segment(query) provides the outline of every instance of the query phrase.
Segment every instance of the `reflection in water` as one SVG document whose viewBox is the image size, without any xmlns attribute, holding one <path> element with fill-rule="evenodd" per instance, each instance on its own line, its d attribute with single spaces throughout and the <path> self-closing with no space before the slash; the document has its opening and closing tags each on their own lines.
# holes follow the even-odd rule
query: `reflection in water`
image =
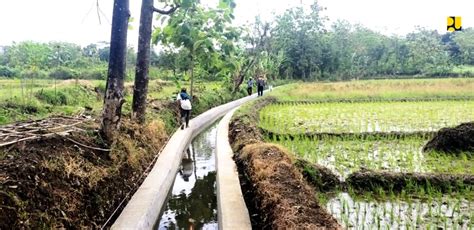
<svg viewBox="0 0 474 230">
<path fill-rule="evenodd" d="M 175 179 L 174 185 L 159 224 L 158 229 L 218 229 L 217 216 L 216 181 L 215 158 L 216 132 L 216 125 L 213 126 L 196 137 L 184 154 L 180 167 Z"/>
<path fill-rule="evenodd" d="M 193 175 L 194 166 L 194 162 L 192 157 L 191 156 L 191 148 L 189 148 L 186 150 L 186 154 L 184 154 L 182 161 L 180 166 L 179 173 L 185 182 L 189 182 L 189 177 Z"/>
</svg>

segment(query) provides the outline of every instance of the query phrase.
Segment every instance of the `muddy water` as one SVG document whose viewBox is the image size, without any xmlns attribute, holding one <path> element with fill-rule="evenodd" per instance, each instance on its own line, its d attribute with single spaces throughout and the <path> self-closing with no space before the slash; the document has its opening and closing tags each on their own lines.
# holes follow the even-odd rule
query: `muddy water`
<svg viewBox="0 0 474 230">
<path fill-rule="evenodd" d="M 474 201 L 461 198 L 437 197 L 430 200 L 413 199 L 409 200 L 366 200 L 354 199 L 347 193 L 340 193 L 335 197 L 330 199 L 326 206 L 327 210 L 347 229 L 474 229 Z"/>
<path fill-rule="evenodd" d="M 175 181 L 159 223 L 158 229 L 218 229 L 217 212 L 216 185 L 215 151 L 216 143 L 216 134 L 218 121 L 216 123 L 193 139 L 192 143 L 184 153 L 180 168 L 176 176 Z"/>
</svg>

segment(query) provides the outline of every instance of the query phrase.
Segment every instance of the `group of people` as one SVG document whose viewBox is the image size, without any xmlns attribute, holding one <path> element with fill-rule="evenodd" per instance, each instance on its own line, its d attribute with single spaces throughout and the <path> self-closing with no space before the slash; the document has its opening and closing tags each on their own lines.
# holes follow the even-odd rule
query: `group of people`
<svg viewBox="0 0 474 230">
<path fill-rule="evenodd" d="M 192 108 L 191 102 L 191 98 L 187 93 L 187 92 L 186 88 L 182 88 L 180 92 L 177 96 L 177 100 L 179 105 L 180 111 L 180 122 L 181 120 L 180 127 L 182 129 L 187 128 L 189 127 L 189 123 L 190 115 Z M 256 81 L 257 89 L 258 96 L 263 96 L 263 92 L 265 85 L 266 87 L 266 82 L 264 78 L 260 75 Z M 247 89 L 248 95 L 251 95 L 254 84 L 255 84 L 253 78 L 249 78 L 247 82 Z M 271 86 L 269 86 L 270 91 L 271 90 Z"/>
<path fill-rule="evenodd" d="M 259 96 L 263 96 L 263 91 L 266 84 L 266 83 L 265 79 L 261 76 L 259 76 L 256 82 L 257 88 L 258 97 Z M 253 85 L 255 84 L 253 79 L 254 78 L 250 77 L 247 82 L 247 91 L 248 95 L 251 95 L 252 93 Z"/>
</svg>

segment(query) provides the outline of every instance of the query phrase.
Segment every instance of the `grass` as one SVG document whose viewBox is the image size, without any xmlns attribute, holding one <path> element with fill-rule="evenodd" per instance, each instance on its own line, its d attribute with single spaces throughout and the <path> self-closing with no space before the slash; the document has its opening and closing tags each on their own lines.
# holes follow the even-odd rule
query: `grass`
<svg viewBox="0 0 474 230">
<path fill-rule="evenodd" d="M 474 74 L 474 66 L 472 65 L 460 65 L 462 66 L 457 66 L 453 68 L 453 72 L 461 74 L 465 74 L 464 73 L 471 75 L 469 76 L 473 76 Z"/>
<path fill-rule="evenodd" d="M 95 80 L 71 80 L 55 81 L 51 79 L 0 79 L 0 113 L 0 125 L 23 120 L 39 119 L 55 115 L 73 115 L 85 111 L 85 108 L 92 109 L 89 113 L 93 115 L 99 115 L 101 111 L 103 94 L 105 87 L 105 81 Z M 204 110 L 221 103 L 228 101 L 233 96 L 222 93 L 222 82 L 197 82 L 195 85 L 195 94 L 201 99 L 199 103 L 195 103 L 196 108 L 193 110 L 194 114 L 200 113 Z M 169 101 L 173 100 L 179 90 L 175 83 L 158 80 L 154 80 L 149 82 L 149 100 L 160 100 Z M 125 82 L 125 90 L 124 97 L 126 101 L 123 107 L 123 113 L 126 117 L 130 113 L 133 91 L 133 82 Z M 162 120 L 166 121 L 167 130 L 174 129 L 173 121 L 176 115 L 169 111 L 159 111 Z M 189 85 L 183 83 L 182 86 L 189 89 Z M 151 116 L 156 117 L 156 113 Z"/>
<path fill-rule="evenodd" d="M 464 122 L 472 121 L 474 114 L 474 100 L 469 101 L 432 101 L 410 102 L 368 102 L 346 103 L 315 103 L 310 104 L 300 103 L 278 104 L 265 107 L 260 114 L 261 121 L 259 127 L 277 133 L 289 133 L 294 134 L 311 132 L 312 133 L 350 133 L 373 132 L 406 132 L 435 131 L 443 127 L 455 126 Z"/>
<path fill-rule="evenodd" d="M 474 98 L 474 78 L 454 78 L 452 79 L 415 79 L 393 80 L 371 80 L 325 83 L 292 84 L 281 87 L 270 94 L 276 97 L 281 101 L 311 101 L 352 100 L 390 100 L 413 99 L 431 99 L 456 98 Z"/>
<path fill-rule="evenodd" d="M 10 99 L 15 99 L 27 101 L 29 99 L 33 98 L 38 91 L 48 89 L 56 89 L 58 91 L 75 86 L 84 86 L 92 88 L 99 85 L 103 81 L 97 80 L 60 80 L 54 81 L 54 79 L 0 79 L 0 102 Z"/>
<path fill-rule="evenodd" d="M 189 94 L 190 85 L 188 82 L 184 83 L 179 83 L 180 87 L 178 87 L 175 83 L 171 82 L 165 82 L 158 80 L 149 82 L 149 98 L 153 99 L 166 100 L 174 100 L 179 91 L 181 86 L 187 88 Z M 194 86 L 194 93 L 198 93 L 202 92 L 219 90 L 222 88 L 222 82 L 216 81 L 211 82 L 196 82 Z"/>
</svg>

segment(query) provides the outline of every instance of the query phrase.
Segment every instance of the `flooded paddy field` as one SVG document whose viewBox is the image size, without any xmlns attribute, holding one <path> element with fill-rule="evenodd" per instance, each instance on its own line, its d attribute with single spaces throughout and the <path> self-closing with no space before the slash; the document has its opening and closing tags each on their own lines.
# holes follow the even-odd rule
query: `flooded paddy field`
<svg viewBox="0 0 474 230">
<path fill-rule="evenodd" d="M 343 181 L 349 174 L 362 169 L 366 169 L 379 171 L 402 172 L 429 173 L 472 174 L 474 174 L 474 160 L 472 156 L 467 153 L 458 156 L 434 152 L 426 153 L 421 152 L 423 147 L 429 139 L 429 136 L 425 137 L 420 136 L 399 138 L 395 137 L 389 138 L 375 138 L 363 140 L 349 137 L 329 137 L 317 139 L 313 139 L 305 136 L 298 136 L 292 139 L 283 137 L 278 140 L 273 140 L 267 137 L 267 140 L 282 145 L 292 152 L 300 158 L 326 167 L 330 169 Z"/>
<path fill-rule="evenodd" d="M 284 146 L 297 162 L 307 162 L 298 166 L 315 189 L 319 191 L 318 200 L 337 220 L 344 228 L 351 229 L 474 229 L 474 153 L 470 150 L 462 150 L 455 153 L 436 150 L 424 151 L 424 146 L 439 134 L 439 130 L 464 126 L 463 131 L 459 133 L 463 139 L 473 131 L 467 131 L 474 119 L 474 99 L 464 96 L 472 94 L 472 86 L 466 85 L 466 90 L 455 91 L 443 90 L 437 91 L 435 85 L 444 82 L 449 82 L 462 88 L 457 81 L 403 81 L 373 82 L 302 84 L 289 86 L 278 93 L 274 93 L 278 101 L 260 109 L 258 125 L 266 141 Z M 455 142 L 451 147 L 464 145 Z M 324 176 L 332 178 L 325 182 Z M 453 136 L 452 140 L 461 140 Z"/>
<path fill-rule="evenodd" d="M 404 102 L 368 102 L 346 103 L 294 103 L 276 104 L 265 107 L 260 114 L 260 126 L 262 129 L 281 134 L 320 133 L 371 133 L 378 132 L 382 133 L 397 132 L 432 132 L 444 127 L 449 127 L 458 125 L 472 120 L 474 116 L 474 100 L 460 101 L 426 101 Z"/>
<path fill-rule="evenodd" d="M 414 198 L 408 196 L 392 195 L 392 197 L 379 198 L 367 198 L 342 192 L 335 195 L 327 200 L 326 207 L 329 212 L 347 229 L 449 229 L 470 229 L 474 228 L 474 201 L 468 198 L 443 195 L 418 197 Z"/>
</svg>

